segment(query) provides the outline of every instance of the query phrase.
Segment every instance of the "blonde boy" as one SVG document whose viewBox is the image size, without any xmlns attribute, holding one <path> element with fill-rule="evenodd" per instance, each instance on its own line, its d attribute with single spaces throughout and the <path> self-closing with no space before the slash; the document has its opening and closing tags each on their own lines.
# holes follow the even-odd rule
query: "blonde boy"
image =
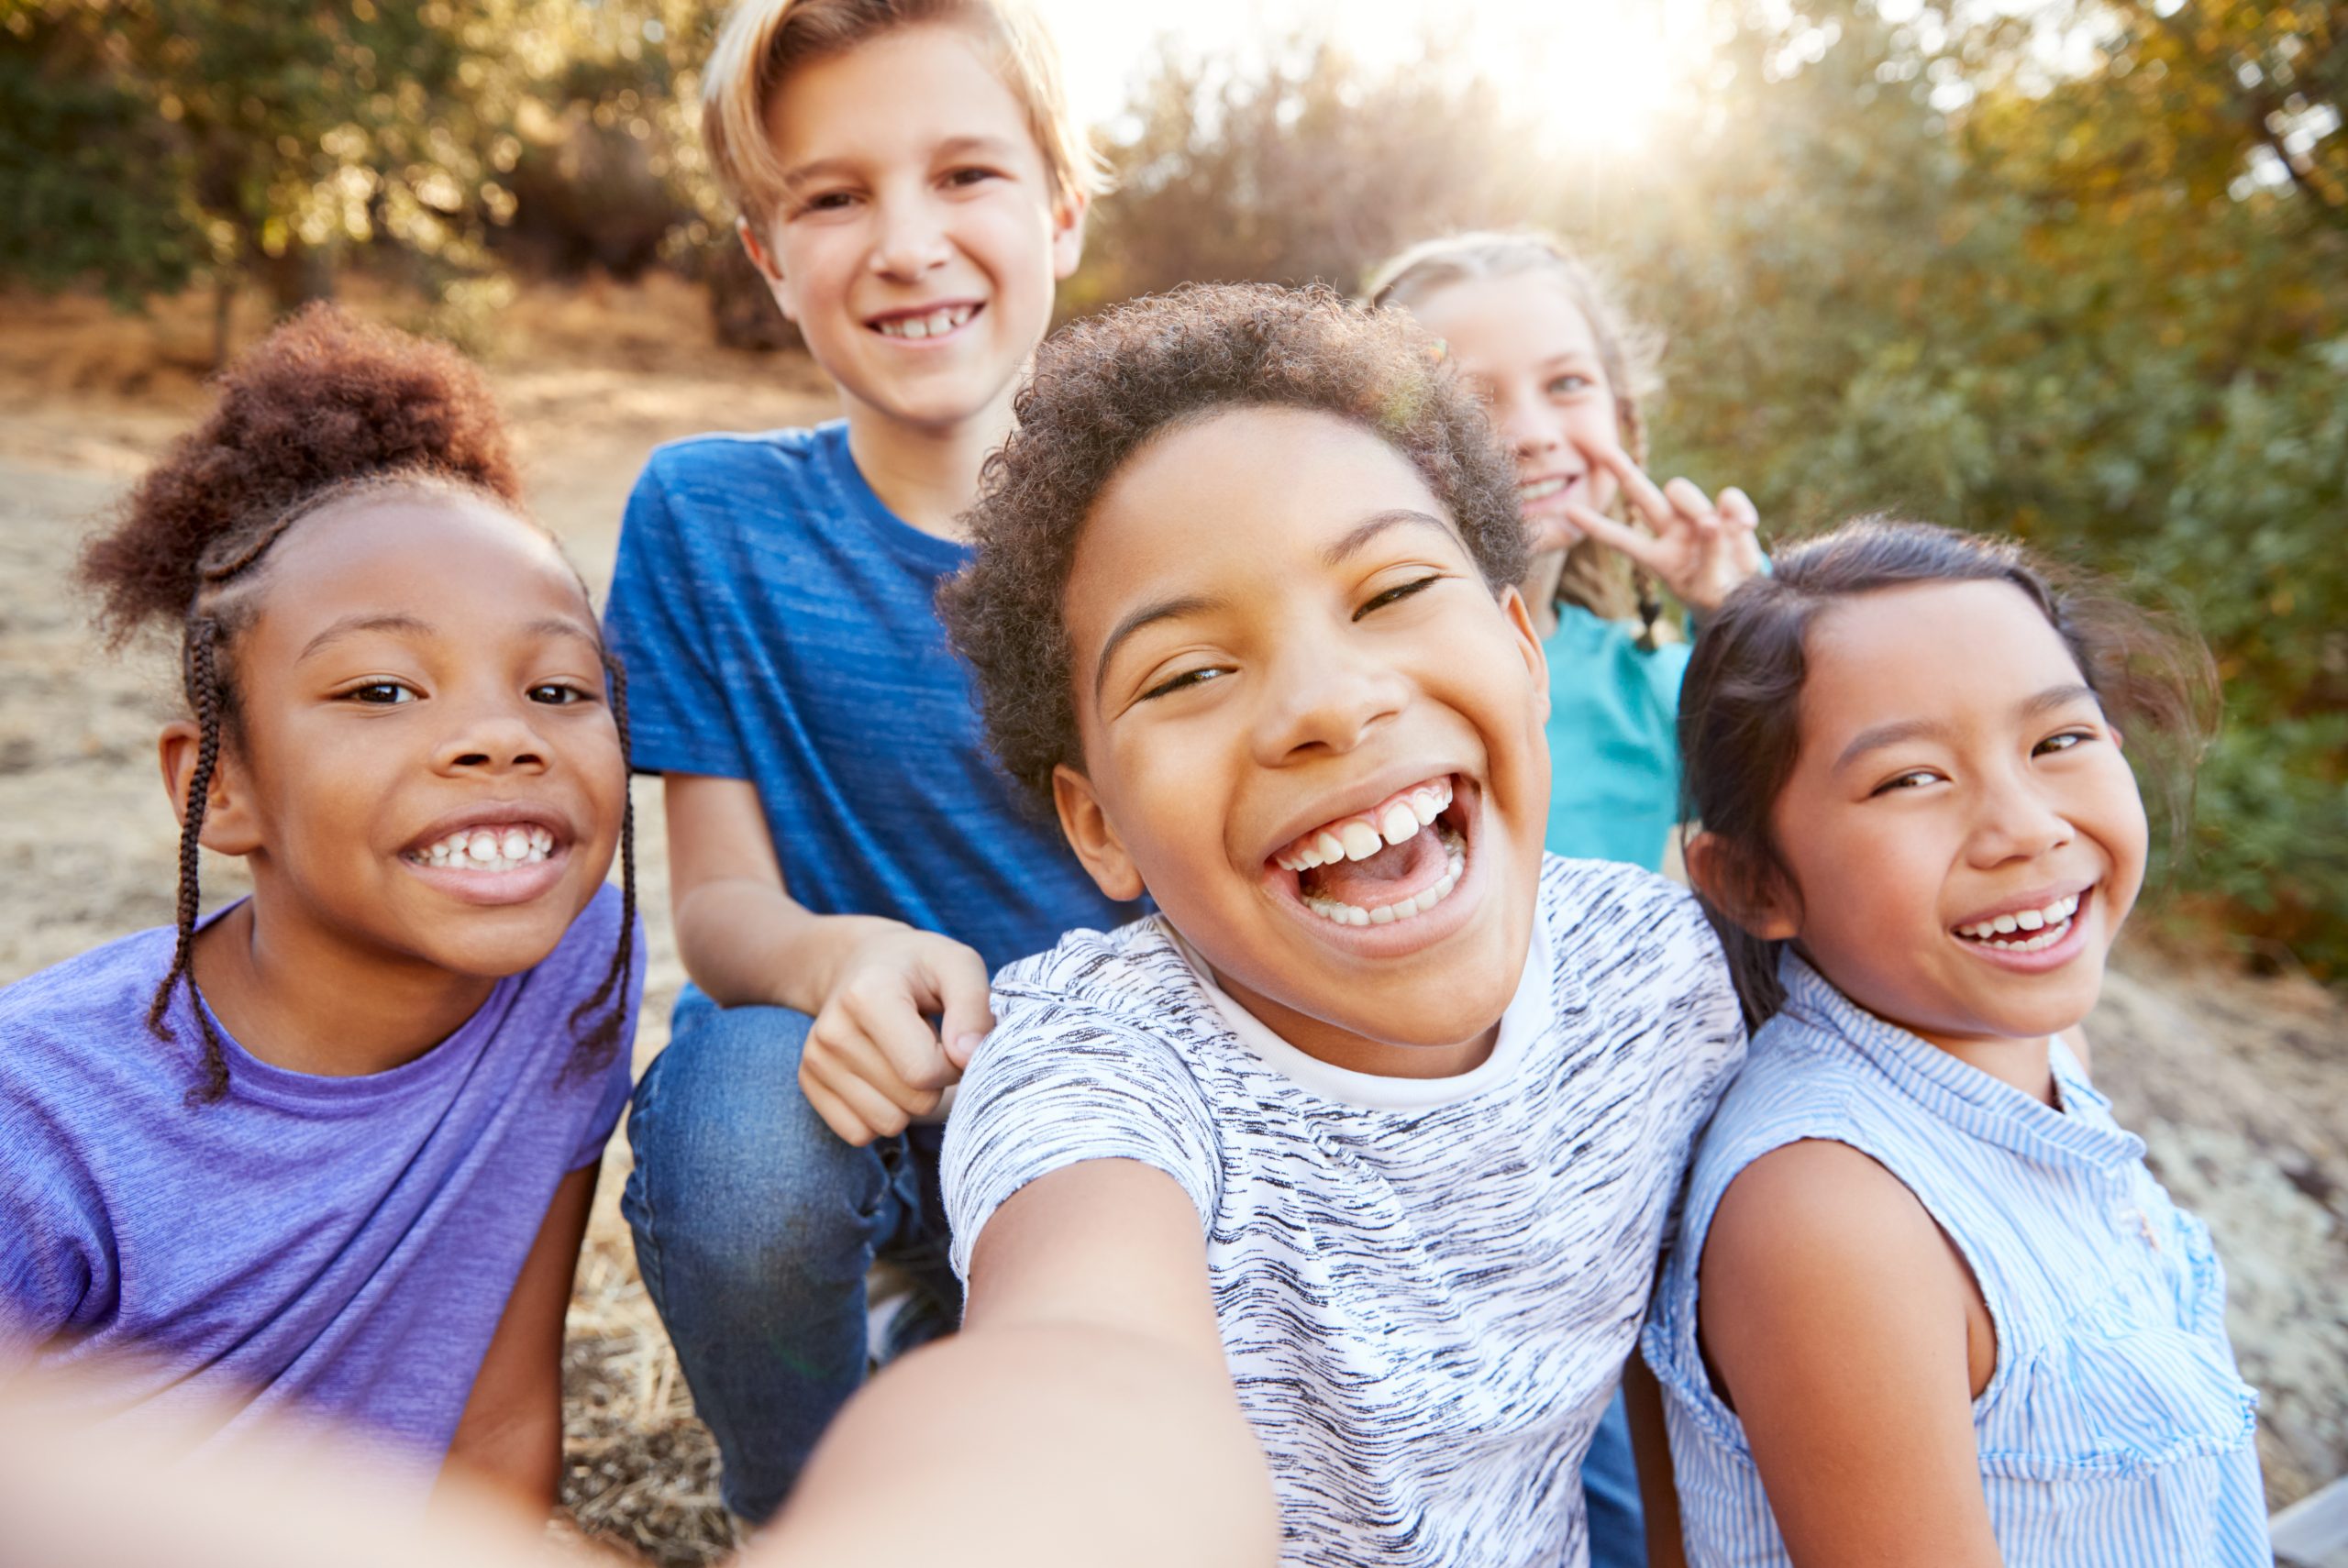
<svg viewBox="0 0 2348 1568">
<path fill-rule="evenodd" d="M 1079 927 L 1116 925 L 1135 911 L 1100 894 L 1050 826 L 1024 812 L 985 757 L 967 690 L 932 608 L 936 583 L 969 559 L 957 515 L 974 499 L 980 463 L 1011 428 L 1010 401 L 1079 248 L 1097 169 L 1066 108 L 1048 38 L 1016 0 L 748 0 L 729 17 L 705 69 L 703 131 L 714 171 L 740 208 L 739 238 L 839 391 L 845 418 L 813 429 L 695 437 L 658 450 L 629 500 L 611 602 L 609 635 L 628 665 L 637 766 L 663 774 L 676 932 L 689 977 L 669 1045 L 640 1085 L 629 1126 L 637 1163 L 625 1198 L 645 1277 L 721 1450 L 728 1507 L 755 1522 L 777 1507 L 826 1421 L 863 1379 L 869 1342 L 864 1275 L 876 1256 L 896 1260 L 914 1287 L 883 1336 L 893 1350 L 952 1327 L 959 1309 L 936 1192 L 937 1127 L 925 1124 L 989 1027 L 988 972 Z"/>
</svg>

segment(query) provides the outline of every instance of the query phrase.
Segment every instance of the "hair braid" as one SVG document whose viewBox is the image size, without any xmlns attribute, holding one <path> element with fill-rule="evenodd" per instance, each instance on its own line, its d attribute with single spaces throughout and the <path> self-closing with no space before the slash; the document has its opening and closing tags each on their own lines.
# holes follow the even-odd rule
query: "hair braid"
<svg viewBox="0 0 2348 1568">
<path fill-rule="evenodd" d="M 227 1070 L 222 1045 L 199 996 L 193 972 L 193 942 L 199 908 L 201 838 L 219 750 L 224 702 L 216 669 L 216 650 L 220 626 L 212 616 L 191 615 L 186 633 L 185 683 L 199 725 L 198 755 L 183 809 L 177 900 L 177 935 L 172 961 L 151 1000 L 148 1021 L 150 1031 L 167 1043 L 174 1038 L 165 1017 L 174 990 L 183 977 L 204 1045 L 204 1082 L 188 1091 L 191 1103 L 219 1099 L 227 1088 Z"/>
<path fill-rule="evenodd" d="M 634 871 L 634 824 L 632 797 L 626 786 L 633 778 L 625 663 L 615 653 L 604 648 L 601 657 L 608 679 L 623 766 L 623 808 L 620 847 L 623 905 L 619 936 L 610 967 L 593 993 L 574 1010 L 570 1021 L 574 1032 L 581 1030 L 590 1014 L 608 1004 L 608 1009 L 588 1032 L 579 1034 L 572 1068 L 585 1074 L 604 1066 L 620 1042 L 626 1021 L 626 981 L 633 966 L 637 899 Z"/>
</svg>

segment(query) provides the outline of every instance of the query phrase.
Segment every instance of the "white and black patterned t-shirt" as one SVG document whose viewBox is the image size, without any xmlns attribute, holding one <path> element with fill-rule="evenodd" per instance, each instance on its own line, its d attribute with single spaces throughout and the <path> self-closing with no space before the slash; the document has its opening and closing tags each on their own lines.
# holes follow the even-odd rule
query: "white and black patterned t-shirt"
<svg viewBox="0 0 2348 1568">
<path fill-rule="evenodd" d="M 1465 1075 L 1433 1081 L 1379 1077 L 1334 1067 L 1289 1046 L 1213 987 L 1161 916 L 1105 933 L 1080 932 L 995 977 L 996 1028 L 964 1080 L 945 1143 L 944 1175 L 957 1268 L 966 1275 L 980 1231 L 997 1208 L 1029 1181 L 1083 1160 L 1126 1157 L 1166 1171 L 1189 1193 L 1202 1220 L 1215 1309 L 1240 1401 L 1271 1462 L 1290 1563 L 1562 1567 L 1587 1561 L 1579 1465 L 1636 1335 L 1693 1138 L 1743 1057 L 1744 1032 L 1718 944 L 1691 899 L 1661 878 L 1624 866 L 1550 859 L 1544 869 L 1533 954 L 1489 1059 Z"/>
</svg>

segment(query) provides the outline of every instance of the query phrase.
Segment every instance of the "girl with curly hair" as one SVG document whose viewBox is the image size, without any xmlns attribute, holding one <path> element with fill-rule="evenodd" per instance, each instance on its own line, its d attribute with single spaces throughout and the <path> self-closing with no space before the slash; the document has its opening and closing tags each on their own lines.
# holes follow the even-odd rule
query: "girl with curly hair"
<svg viewBox="0 0 2348 1568">
<path fill-rule="evenodd" d="M 967 1074 L 944 1146 L 945 1195 L 969 1304 L 963 1334 L 883 1375 L 835 1430 L 783 1522 L 853 1540 L 851 1520 L 909 1485 L 970 1540 L 980 1517 L 1027 1562 L 1067 1561 L 1193 1561 L 1557 1565 L 1584 1560 L 1581 1462 L 1632 1346 L 1688 1150 L 1744 1051 L 1744 1030 L 1722 951 L 1689 895 L 1638 867 L 1547 857 L 1546 668 L 1519 582 L 1526 559 L 1513 474 L 1475 400 L 1410 319 L 1308 291 L 1202 286 L 1119 307 L 1047 339 L 970 521 L 977 556 L 942 601 L 947 629 L 973 666 L 991 743 L 1110 898 L 1151 897 L 1158 913 L 1109 933 L 1081 932 L 995 976 L 996 1027 Z"/>
<path fill-rule="evenodd" d="M 518 510 L 519 480 L 485 384 L 456 354 L 317 308 L 280 329 L 226 373 L 217 408 L 149 473 L 83 562 L 117 644 L 151 624 L 177 631 L 186 712 L 161 734 L 162 780 L 183 824 L 176 924 L 123 938 L 0 992 L 0 1362 L 94 1370 L 110 1408 L 234 1409 L 228 1427 L 290 1410 L 327 1413 L 371 1433 L 425 1480 L 447 1453 L 544 1507 L 559 1474 L 560 1326 L 603 1145 L 626 1099 L 640 966 L 632 881 L 604 886 L 628 835 L 624 681 L 603 647 L 586 591 L 551 537 Z M 243 859 L 251 895 L 200 913 L 200 849 Z"/>
</svg>

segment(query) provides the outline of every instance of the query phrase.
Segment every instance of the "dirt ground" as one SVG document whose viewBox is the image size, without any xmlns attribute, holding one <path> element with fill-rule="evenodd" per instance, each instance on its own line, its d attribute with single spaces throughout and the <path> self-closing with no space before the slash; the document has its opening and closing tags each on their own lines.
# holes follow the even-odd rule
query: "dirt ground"
<svg viewBox="0 0 2348 1568">
<path fill-rule="evenodd" d="M 153 318 L 118 318 L 97 302 L 0 298 L 10 328 L 0 339 L 0 873 L 12 893 L 0 915 L 0 984 L 171 915 L 176 838 L 155 766 L 154 733 L 172 712 L 166 659 L 156 647 L 105 657 L 67 580 L 77 547 L 141 468 L 199 413 L 211 318 L 205 302 L 165 304 Z M 2143 949 L 2126 951 L 2090 1027 L 2099 1077 L 2173 1190 L 2212 1225 L 2231 1275 L 2231 1324 L 2246 1376 L 2264 1390 L 2261 1439 L 2271 1503 L 2281 1506 L 2348 1470 L 2348 1002 L 2302 978 L 2251 979 Z M 498 316 L 482 347 L 525 456 L 535 508 L 559 532 L 591 583 L 608 580 L 622 502 L 647 453 L 659 442 L 708 428 L 754 429 L 824 417 L 831 404 L 821 377 L 804 359 L 737 355 L 714 347 L 695 293 L 658 278 L 644 285 L 531 292 Z M 712 1451 L 637 1277 L 616 1202 L 628 1154 L 615 1138 L 577 1282 L 567 1348 L 570 1516 L 585 1533 L 664 1565 L 711 1562 L 725 1553 Z M 640 885 L 653 942 L 638 1067 L 659 1050 L 681 974 L 666 917 L 666 869 L 656 790 L 638 784 Z M 207 905 L 241 889 L 235 863 L 206 859 Z M 400 320 L 398 304 L 360 297 L 366 306 Z"/>
</svg>

